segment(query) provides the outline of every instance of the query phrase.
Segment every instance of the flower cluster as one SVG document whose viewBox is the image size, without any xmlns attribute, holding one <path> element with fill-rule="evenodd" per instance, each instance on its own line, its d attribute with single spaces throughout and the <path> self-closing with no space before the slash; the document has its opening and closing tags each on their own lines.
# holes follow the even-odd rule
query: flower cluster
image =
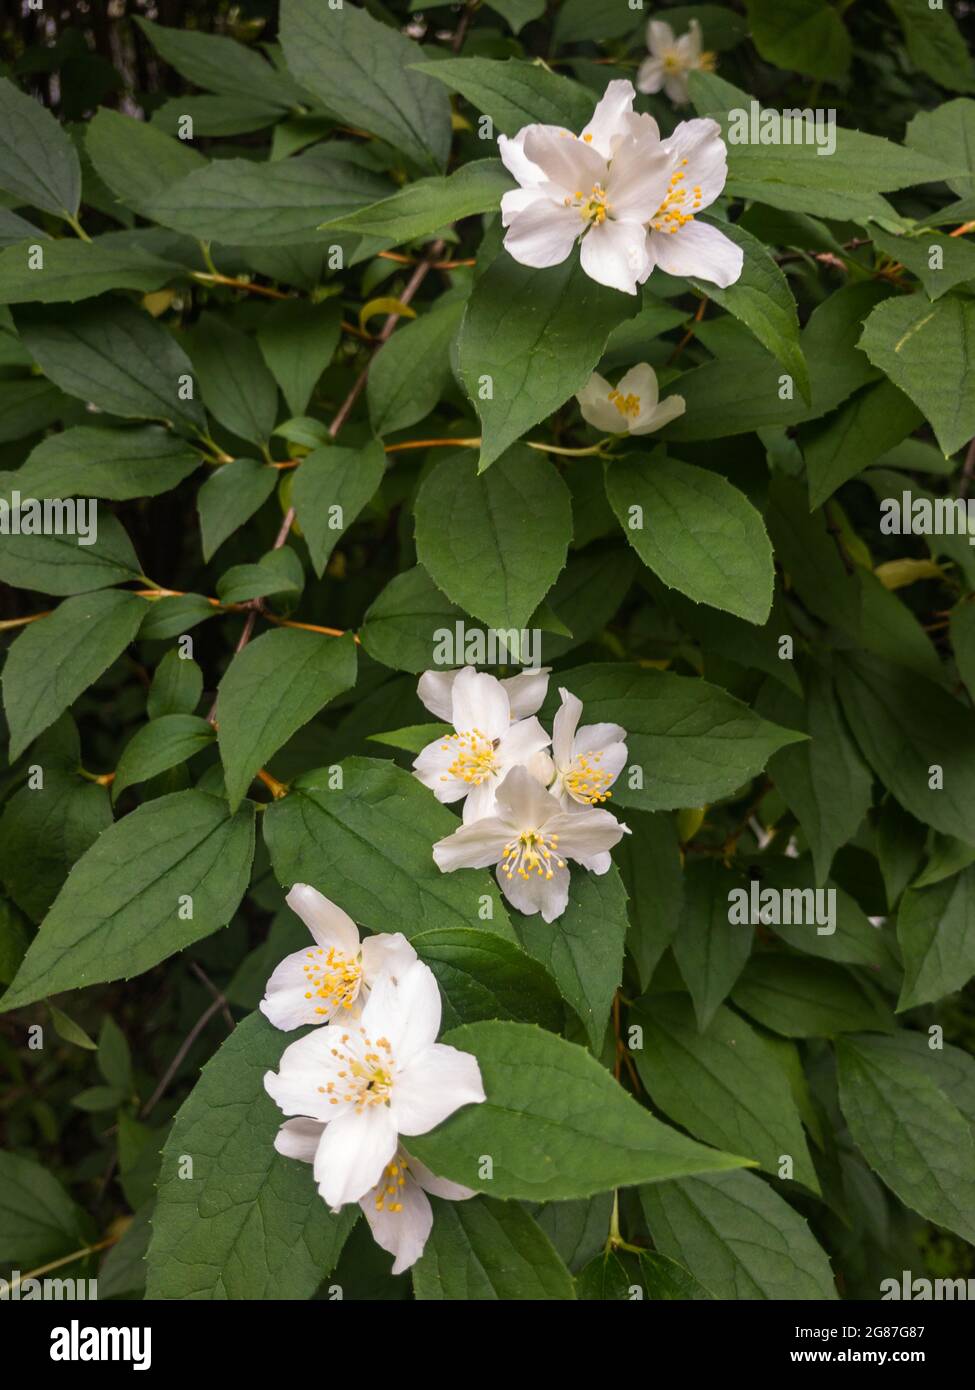
<svg viewBox="0 0 975 1390">
<path fill-rule="evenodd" d="M 463 801 L 463 825 L 433 846 L 433 858 L 443 873 L 462 868 L 494 867 L 502 892 L 519 911 L 553 921 L 566 910 L 570 883 L 569 859 L 599 875 L 609 870 L 610 851 L 628 829 L 602 807 L 627 760 L 626 733 L 619 725 L 607 723 L 579 727 L 583 704 L 566 689 L 560 689 L 561 705 L 554 718 L 551 738 L 535 715 L 547 694 L 548 670 L 530 671 L 504 681 L 466 666 L 457 671 L 424 673 L 417 690 L 426 707 L 450 724 L 454 730 L 425 746 L 414 762 L 414 775 L 444 803 Z"/>
<path fill-rule="evenodd" d="M 740 277 L 744 260 L 740 248 L 716 228 L 696 219 L 721 194 L 727 178 L 727 153 L 718 122 L 708 118 L 681 122 L 665 140 L 652 116 L 633 112 L 635 89 L 628 80 L 611 81 L 580 136 L 560 127 L 532 123 L 511 138 L 499 136 L 500 157 L 521 186 L 503 195 L 501 204 L 506 250 L 520 263 L 540 269 L 564 262 L 579 241 L 582 269 L 597 282 L 634 295 L 656 266 L 671 275 L 701 278 L 726 288 Z"/>
<path fill-rule="evenodd" d="M 455 1201 L 474 1196 L 471 1190 L 434 1175 L 405 1149 L 400 1138 L 427 1133 L 460 1107 L 486 1099 L 476 1058 L 436 1041 L 441 1021 L 441 1000 L 435 977 L 402 934 L 377 934 L 362 941 L 355 923 L 344 911 L 309 885 L 297 884 L 286 901 L 309 928 L 315 944 L 286 958 L 273 972 L 260 1008 L 275 1026 L 288 1031 L 305 1024 L 322 1025 L 287 1046 L 277 1071 L 265 1074 L 265 1088 L 288 1119 L 279 1129 L 274 1146 L 281 1154 L 310 1163 L 320 1195 L 333 1211 L 358 1202 L 379 1245 L 396 1257 L 392 1273 L 401 1273 L 420 1257 L 433 1222 L 426 1192 Z"/>
</svg>

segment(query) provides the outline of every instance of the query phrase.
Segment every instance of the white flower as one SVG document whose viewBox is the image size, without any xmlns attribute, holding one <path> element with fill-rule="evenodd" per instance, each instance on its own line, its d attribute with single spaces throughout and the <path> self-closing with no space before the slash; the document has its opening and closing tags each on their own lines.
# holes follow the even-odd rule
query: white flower
<svg viewBox="0 0 975 1390">
<path fill-rule="evenodd" d="M 535 669 L 527 669 L 513 677 L 502 679 L 500 685 L 508 696 L 511 719 L 521 719 L 536 714 L 544 701 L 547 692 L 550 667 L 542 667 Z M 446 671 L 426 671 L 420 678 L 417 689 L 418 696 L 428 710 L 442 720 L 450 722 L 452 718 L 452 695 L 454 683 L 461 670 L 470 669 L 465 667 Z"/>
<path fill-rule="evenodd" d="M 655 121 L 633 116 L 634 89 L 628 81 L 611 81 L 581 137 L 561 127 L 536 124 L 523 128 L 512 140 L 501 135 L 498 142 L 502 160 L 522 187 L 505 194 L 501 203 L 506 249 L 519 262 L 539 269 L 564 262 L 581 237 L 581 267 L 594 281 L 632 294 L 651 268 L 642 231 L 667 195 L 668 157 L 662 150 Z"/>
<path fill-rule="evenodd" d="M 497 678 L 467 666 L 457 673 L 451 689 L 451 721 L 456 732 L 429 743 L 414 760 L 414 775 L 444 803 L 466 798 L 463 813 L 465 824 L 494 813 L 496 788 L 511 767 L 528 763 L 548 746 L 550 739 L 535 716 L 512 722 L 509 695 Z"/>
<path fill-rule="evenodd" d="M 413 1265 L 422 1253 L 432 1228 L 433 1214 L 426 1193 L 448 1200 L 466 1200 L 476 1195 L 472 1189 L 435 1176 L 431 1171 L 400 1147 L 372 1190 L 359 1201 L 377 1244 L 396 1258 L 391 1272 L 396 1276 Z M 286 1156 L 313 1163 L 324 1127 L 320 1121 L 296 1117 L 281 1126 L 275 1141 L 275 1148 Z"/>
<path fill-rule="evenodd" d="M 663 88 L 669 99 L 676 105 L 684 104 L 689 100 L 687 74 L 692 70 L 714 71 L 714 54 L 702 51 L 702 36 L 699 21 L 692 19 L 687 33 L 676 38 L 670 25 L 660 20 L 651 20 L 648 25 L 647 44 L 650 54 L 641 65 L 637 78 L 637 88 L 641 93 L 654 94 Z"/>
<path fill-rule="evenodd" d="M 585 420 L 597 429 L 614 434 L 626 432 L 632 435 L 643 435 L 657 430 L 684 413 L 685 403 L 683 396 L 673 395 L 660 402 L 656 374 L 648 363 L 641 363 L 630 368 L 614 388 L 600 373 L 593 373 L 588 383 L 576 397 Z"/>
<path fill-rule="evenodd" d="M 564 688 L 560 688 L 562 704 L 554 718 L 552 743 L 555 777 L 549 791 L 559 799 L 564 809 L 573 811 L 598 804 L 611 796 L 610 789 L 627 761 L 626 731 L 618 724 L 604 723 L 578 728 L 583 706 L 581 701 Z"/>
<path fill-rule="evenodd" d="M 725 288 L 740 277 L 743 265 L 743 252 L 717 228 L 696 221 L 695 214 L 711 205 L 723 190 L 727 176 L 727 153 L 719 124 L 710 118 L 683 121 L 659 147 L 669 155 L 672 170 L 665 196 L 649 222 L 647 252 L 650 269 L 657 265 L 670 275 L 705 279 Z M 649 268 L 641 277 L 641 284 L 650 273 Z"/>
<path fill-rule="evenodd" d="M 435 1041 L 441 1022 L 441 997 L 430 968 L 418 960 L 395 980 L 386 972 L 376 982 L 359 1020 L 341 1020 L 311 1032 L 289 1046 L 282 1055 L 279 1072 L 266 1072 L 265 1087 L 285 1115 L 317 1120 L 324 1126 L 313 1156 L 313 1170 L 320 1194 L 333 1210 L 360 1200 L 376 1186 L 399 1149 L 399 1136 L 425 1134 L 462 1106 L 486 1099 L 476 1057 Z M 287 1143 L 287 1136 L 278 1135 L 277 1147 Z"/>
<path fill-rule="evenodd" d="M 296 884 L 288 893 L 286 902 L 308 927 L 317 945 L 289 955 L 277 966 L 269 979 L 260 1009 L 275 1027 L 288 1031 L 304 1025 L 327 1023 L 337 1012 L 357 1016 L 373 984 L 384 970 L 396 975 L 417 960 L 415 950 L 401 933 L 372 935 L 362 942 L 355 922 L 339 907 L 308 884 Z"/>
<path fill-rule="evenodd" d="M 434 845 L 433 858 L 443 873 L 462 868 L 482 868 L 494 865 L 502 892 L 516 908 L 528 915 L 540 912 L 547 923 L 556 920 L 567 907 L 570 873 L 566 862 L 569 858 L 598 874 L 607 873 L 611 863 L 609 851 L 621 838 L 627 829 L 605 810 L 589 808 L 569 812 L 523 767 L 516 767 L 509 772 L 497 793 L 497 814 L 464 826 Z"/>
</svg>

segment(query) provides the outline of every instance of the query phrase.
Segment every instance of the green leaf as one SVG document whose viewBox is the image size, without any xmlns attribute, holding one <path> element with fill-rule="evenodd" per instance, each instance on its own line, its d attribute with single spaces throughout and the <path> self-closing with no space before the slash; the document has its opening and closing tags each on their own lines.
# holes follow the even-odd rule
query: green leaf
<svg viewBox="0 0 975 1390">
<path fill-rule="evenodd" d="M 42 380 L 0 380 L 0 444 L 19 439 L 44 429 L 61 418 L 64 411 L 73 404 L 50 382 Z"/>
<path fill-rule="evenodd" d="M 921 414 L 909 399 L 886 378 L 865 386 L 840 406 L 838 410 L 802 435 L 802 448 L 808 471 L 810 507 L 819 507 L 841 486 L 912 433 L 921 422 Z"/>
<path fill-rule="evenodd" d="M 182 439 L 155 425 L 122 429 L 85 426 L 74 426 L 46 438 L 32 451 L 16 478 L 22 494 L 38 497 L 62 497 L 77 495 L 123 501 L 135 498 L 154 497 L 172 489 L 200 465 L 199 457 Z M 104 525 L 105 514 L 100 517 L 100 527 Z"/>
<path fill-rule="evenodd" d="M 220 683 L 218 695 L 219 744 L 226 777 L 227 795 L 232 809 L 236 809 L 255 775 L 282 745 L 338 695 L 356 683 L 356 651 L 351 635 L 337 639 L 294 629 L 278 629 L 264 634 L 237 653 Z"/>
<path fill-rule="evenodd" d="M 679 392 L 686 401 L 686 413 L 666 427 L 667 440 L 708 440 L 751 431 L 762 425 L 786 427 L 827 414 L 877 374 L 857 345 L 864 317 L 887 291 L 872 282 L 847 286 L 831 294 L 813 313 L 800 335 L 800 345 L 809 370 L 811 405 L 799 399 L 791 389 L 784 396 L 781 363 L 757 349 L 747 352 L 735 351 L 682 374 L 679 379 Z"/>
<path fill-rule="evenodd" d="M 373 431 L 377 438 L 405 429 L 423 419 L 435 409 L 450 377 L 450 349 L 465 309 L 464 300 L 454 299 L 441 302 L 431 311 L 412 322 L 401 325 L 381 348 L 371 363 L 367 383 L 368 406 Z"/>
<path fill-rule="evenodd" d="M 699 1031 L 690 1003 L 677 995 L 653 995 L 634 1014 L 643 1028 L 643 1047 L 632 1052 L 640 1076 L 656 1108 L 699 1140 L 756 1158 L 765 1171 L 779 1177 L 783 1155 L 793 1159 L 794 1180 L 818 1194 L 819 1185 L 786 1074 L 760 1035 L 729 1009 L 719 1007 L 705 1031 Z"/>
<path fill-rule="evenodd" d="M 520 1206 L 482 1196 L 470 1201 L 454 1202 L 433 1198 L 434 1224 L 423 1254 L 411 1271 L 417 1300 L 573 1300 L 576 1296 L 573 1278 L 542 1229 Z"/>
<path fill-rule="evenodd" d="M 0 984 L 6 985 L 10 983 L 19 968 L 29 944 L 29 935 L 26 922 L 12 902 L 0 897 Z M 561 1016 L 556 1026 L 561 1026 Z"/>
<path fill-rule="evenodd" d="M 107 1084 L 125 1093 L 131 1089 L 133 1081 L 131 1052 L 127 1040 L 118 1025 L 110 1015 L 105 1015 L 99 1035 L 97 1062 L 99 1070 Z"/>
<path fill-rule="evenodd" d="M 0 1150 L 0 1268 L 6 1274 L 34 1269 L 87 1246 L 91 1236 L 91 1221 L 70 1197 L 61 1184 L 47 1168 L 29 1158 Z"/>
<path fill-rule="evenodd" d="M 63 239 L 37 243 L 42 249 L 27 241 L 0 250 L 0 304 L 78 302 L 117 288 L 150 292 L 187 273 L 182 266 L 163 259 L 135 245 L 120 245 L 108 237 L 87 242 Z"/>
<path fill-rule="evenodd" d="M 303 95 L 288 78 L 251 48 L 228 37 L 175 27 L 164 27 L 137 16 L 136 22 L 164 61 L 195 85 L 217 93 L 236 95 L 242 92 L 287 112 L 300 101 Z"/>
<path fill-rule="evenodd" d="M 919 295 L 898 297 L 875 307 L 864 325 L 859 344 L 869 360 L 909 397 L 930 422 L 938 442 L 946 457 L 965 445 L 975 433 L 975 398 L 967 387 L 972 377 L 975 336 L 975 299 L 951 293 L 932 305 Z"/>
<path fill-rule="evenodd" d="M 794 744 L 775 753 L 768 767 L 777 789 L 801 825 L 813 855 L 818 885 L 826 879 L 836 851 L 856 834 L 872 803 L 872 778 L 860 756 L 842 716 L 832 681 L 823 667 L 815 666 L 804 672 L 806 742 Z"/>
<path fill-rule="evenodd" d="M 875 227 L 873 239 L 875 246 L 897 262 L 902 264 L 920 279 L 929 298 L 936 300 L 959 284 L 975 279 L 975 246 L 959 237 L 937 232 L 929 228 L 913 235 L 890 235 Z"/>
<path fill-rule="evenodd" d="M 108 790 L 81 777 L 77 772 L 81 757 L 78 735 L 69 716 L 65 716 L 38 740 L 32 756 L 43 772 L 43 785 L 22 787 L 6 800 L 0 820 L 0 879 L 17 906 L 34 922 L 40 921 L 57 895 L 71 867 L 113 821 Z"/>
<path fill-rule="evenodd" d="M 178 648 L 174 648 L 166 653 L 156 670 L 147 698 L 147 712 L 151 721 L 172 714 L 193 714 L 199 704 L 203 690 L 203 674 L 197 663 L 187 656 Z"/>
<path fill-rule="evenodd" d="M 463 618 L 463 610 L 450 602 L 420 565 L 395 576 L 380 593 L 366 613 L 360 635 L 364 650 L 374 659 L 393 669 L 421 673 L 429 668 L 438 632 L 451 631 L 456 620 Z"/>
<path fill-rule="evenodd" d="M 771 607 L 774 575 L 771 547 L 761 515 L 741 492 L 717 472 L 669 459 L 660 448 L 639 463 L 634 455 L 605 464 L 606 493 L 628 540 L 646 564 L 667 584 L 692 598 L 760 625 L 767 620 Z"/>
<path fill-rule="evenodd" d="M 586 385 L 600 358 L 611 330 L 636 311 L 639 301 L 597 284 L 585 275 L 575 254 L 559 265 L 538 271 L 520 264 L 503 252 L 494 260 L 475 285 L 460 334 L 458 353 L 461 378 L 481 420 L 483 436 L 479 467 L 483 471 L 514 443 Z"/>
<path fill-rule="evenodd" d="M 870 655 L 847 653 L 837 664 L 837 689 L 844 712 L 865 759 L 901 805 L 923 823 L 975 845 L 975 733 L 969 711 L 932 681 Z M 943 770 L 943 789 L 931 789 L 934 767 Z"/>
<path fill-rule="evenodd" d="M 943 103 L 932 110 L 920 110 L 907 125 L 906 140 L 909 147 L 925 155 L 939 159 L 945 150 L 952 150 L 962 167 L 946 181 L 961 200 L 975 194 L 975 100 L 957 99 Z M 943 24 L 946 15 L 942 12 L 933 16 L 936 23 Z M 960 66 L 955 68 L 955 76 L 964 70 Z"/>
<path fill-rule="evenodd" d="M 291 497 L 317 576 L 321 578 L 337 543 L 377 492 L 384 476 L 386 464 L 384 451 L 378 441 L 370 441 L 365 447 L 357 449 L 327 445 L 314 450 L 303 459 L 295 474 Z"/>
<path fill-rule="evenodd" d="M 714 860 L 693 863 L 685 869 L 683 898 L 678 928 L 673 943 L 674 956 L 693 1000 L 698 1027 L 702 1031 L 710 1025 L 723 1001 L 734 987 L 750 956 L 754 932 L 751 926 L 731 922 L 729 892 L 742 884 L 739 876 Z"/>
<path fill-rule="evenodd" d="M 775 750 L 803 736 L 765 721 L 722 689 L 705 681 L 621 663 L 598 663 L 561 672 L 561 682 L 584 703 L 586 723 L 619 722 L 627 732 L 630 768 L 642 768 L 643 786 L 632 787 L 627 769 L 613 787 L 613 804 L 653 811 L 702 806 L 729 795 L 763 768 Z M 556 698 L 551 694 L 544 712 L 555 712 Z"/>
<path fill-rule="evenodd" d="M 411 182 L 389 196 L 379 195 L 380 201 L 373 199 L 366 205 L 343 210 L 321 226 L 322 231 L 340 230 L 380 239 L 384 245 L 395 245 L 419 239 L 466 217 L 498 210 L 503 195 L 516 185 L 499 159 L 485 159 L 466 163 L 447 177 L 434 176 Z"/>
<path fill-rule="evenodd" d="M 644 1298 L 655 1301 L 681 1301 L 710 1300 L 713 1296 L 679 1263 L 655 1251 L 615 1249 L 605 1251 L 593 1259 L 577 1276 L 578 1297 L 585 1300 L 616 1301 Z"/>
<path fill-rule="evenodd" d="M 537 123 L 557 125 L 581 133 L 593 114 L 594 102 L 592 93 L 577 83 L 556 74 L 539 64 L 513 59 L 502 61 L 480 58 L 449 58 L 431 62 L 414 64 L 417 69 L 459 93 L 475 107 L 490 117 L 498 131 L 511 137 L 527 125 Z"/>
<path fill-rule="evenodd" d="M 112 788 L 113 800 L 117 800 L 127 787 L 146 781 L 171 768 L 183 765 L 198 752 L 210 745 L 215 737 L 213 728 L 206 720 L 192 714 L 172 713 L 162 715 L 139 729 L 124 749 L 119 760 Z"/>
<path fill-rule="evenodd" d="M 86 303 L 67 314 L 55 307 L 21 309 L 15 318 L 20 337 L 44 373 L 64 391 L 107 412 L 127 418 L 166 420 L 192 432 L 203 430 L 206 424 L 204 409 L 195 398 L 185 398 L 184 386 L 193 379 L 190 361 L 169 333 L 146 313 L 121 300 L 109 298 Z"/>
<path fill-rule="evenodd" d="M 450 105 L 445 93 L 425 75 L 414 70 L 423 55 L 422 50 L 397 29 L 383 24 L 359 8 L 347 4 L 340 9 L 323 8 L 314 0 L 282 0 L 279 38 L 291 73 L 340 121 L 366 130 L 389 143 L 419 167 L 441 169 L 446 165 L 451 139 Z"/>
<path fill-rule="evenodd" d="M 10 733 L 10 759 L 14 761 L 32 740 L 48 726 L 115 661 L 133 639 L 145 612 L 145 601 L 134 594 L 110 589 L 66 599 L 50 616 L 25 628 L 11 644 L 4 667 L 2 681 L 4 706 Z"/>
<path fill-rule="evenodd" d="M 970 867 L 932 887 L 908 890 L 902 898 L 897 921 L 897 935 L 904 963 L 904 980 L 897 1010 L 902 1010 L 933 1002 L 964 987 L 975 973 L 975 868 Z"/>
<path fill-rule="evenodd" d="M 519 33 L 522 27 L 533 20 L 540 18 L 545 12 L 545 0 L 487 0 L 489 7 L 505 18 L 515 34 Z"/>
<path fill-rule="evenodd" d="M 827 1255 L 811 1235 L 807 1222 L 764 1181 L 745 1171 L 692 1178 L 640 1189 L 640 1200 L 657 1249 L 684 1264 L 715 1297 L 724 1299 L 833 1300 L 837 1295 Z"/>
<path fill-rule="evenodd" d="M 369 741 L 376 742 L 417 755 L 423 748 L 436 739 L 441 739 L 453 733 L 453 726 L 449 724 L 432 722 L 424 724 L 409 726 L 380 734 L 369 734 Z"/>
<path fill-rule="evenodd" d="M 448 456 L 424 478 L 415 505 L 417 557 L 441 590 L 451 599 L 490 626 L 498 629 L 523 628 L 563 568 L 572 532 L 570 495 L 552 462 L 518 447 L 506 453 L 488 473 L 478 473 L 472 453 Z"/>
<path fill-rule="evenodd" d="M 542 1201 L 581 1197 L 616 1187 L 741 1166 L 746 1161 L 702 1146 L 660 1123 L 623 1091 L 609 1072 L 580 1047 L 528 1024 L 482 1021 L 446 1033 L 443 1042 L 477 1056 L 487 1097 L 484 1103 L 463 1108 L 430 1134 L 410 1138 L 411 1152 L 440 1175 L 502 1198 Z M 480 1155 L 491 1156 L 494 1177 L 480 1177 Z"/>
<path fill-rule="evenodd" d="M 465 928 L 441 928 L 421 931 L 412 942 L 419 956 L 432 969 L 440 987 L 444 1013 L 444 1028 L 489 1019 L 499 1019 L 536 1024 L 553 1032 L 561 1031 L 564 1011 L 562 1002 L 549 974 L 529 955 L 513 943 L 492 932 Z"/>
<path fill-rule="evenodd" d="M 820 79 L 839 80 L 846 76 L 852 57 L 852 42 L 839 14 L 826 0 L 747 0 L 747 13 L 751 36 L 760 55 L 777 66 Z"/>
<path fill-rule="evenodd" d="M 324 145 L 284 160 L 265 162 L 242 159 L 222 159 L 196 170 L 161 191 L 144 210 L 156 221 L 188 236 L 252 247 L 287 247 L 322 242 L 325 248 L 336 239 L 318 230 L 323 222 L 385 198 L 390 189 L 387 180 L 335 155 L 343 147 Z"/>
<path fill-rule="evenodd" d="M 914 1060 L 875 1044 L 870 1036 L 844 1039 L 836 1046 L 840 1104 L 854 1140 L 873 1170 L 904 1203 L 930 1221 L 954 1231 L 970 1242 L 975 1236 L 975 1143 L 970 1125 L 945 1093 Z"/>
<path fill-rule="evenodd" d="M 86 150 L 98 175 L 124 205 L 145 216 L 151 205 L 169 186 L 206 165 L 207 160 L 186 141 L 173 138 L 149 123 L 101 107 L 87 125 L 85 140 Z"/>
<path fill-rule="evenodd" d="M 223 542 L 250 519 L 274 491 L 278 481 L 276 470 L 250 459 L 240 458 L 218 467 L 199 489 L 197 503 L 200 519 L 204 560 L 208 562 Z"/>
<path fill-rule="evenodd" d="M 57 1035 L 73 1045 L 79 1046 L 86 1050 L 97 1051 L 98 1046 L 80 1026 L 66 1014 L 49 1002 L 48 1007 Z"/>
<path fill-rule="evenodd" d="M 828 961 L 774 954 L 753 956 L 730 994 L 734 1004 L 763 1026 L 786 1037 L 829 1037 L 862 1029 L 890 1030 L 893 1026 L 889 1011 L 871 996 L 850 971 Z"/>
<path fill-rule="evenodd" d="M 147 1297 L 154 1299 L 309 1299 L 334 1266 L 359 1212 L 355 1204 L 334 1217 L 319 1196 L 309 1165 L 278 1155 L 272 1144 L 283 1117 L 262 1086 L 266 1070 L 276 1067 L 289 1038 L 272 1027 L 260 1013 L 254 1013 L 238 1026 L 202 1071 L 199 1082 L 181 1107 L 164 1148 L 148 1258 Z M 193 1156 L 193 1175 L 185 1176 L 184 1155 Z"/>
<path fill-rule="evenodd" d="M 458 827 L 457 819 L 408 773 L 385 761 L 351 757 L 335 767 L 305 773 L 291 784 L 289 796 L 270 805 L 264 815 L 264 829 L 277 880 L 286 888 L 300 881 L 320 887 L 359 923 L 376 932 L 401 932 L 409 938 L 433 928 L 478 927 L 514 939 L 497 887 L 485 870 L 442 875 L 432 859 L 432 844 Z"/>
<path fill-rule="evenodd" d="M 808 370 L 800 342 L 798 317 L 794 298 L 784 274 L 766 246 L 744 228 L 731 222 L 702 218 L 704 222 L 714 226 L 744 252 L 742 275 L 730 286 L 722 288 L 712 283 L 691 279 L 690 283 L 745 324 L 794 379 L 805 401 L 812 402 Z"/>
<path fill-rule="evenodd" d="M 607 874 L 575 873 L 571 877 L 569 903 L 556 928 L 539 917 L 516 917 L 515 927 L 526 950 L 543 964 L 584 1025 L 592 1052 L 599 1054 L 607 1028 L 612 1001 L 622 973 L 624 945 L 627 930 L 626 893 L 615 866 Z"/>
<path fill-rule="evenodd" d="M 286 300 L 271 305 L 258 330 L 257 339 L 262 354 L 284 396 L 292 415 L 301 416 L 307 408 L 319 378 L 332 360 L 341 335 L 341 308 L 334 300 L 319 304 L 301 300 Z M 373 363 L 370 374 L 376 371 Z"/>
<path fill-rule="evenodd" d="M 664 812 L 650 813 L 629 809 L 625 817 L 629 832 L 615 849 L 615 856 L 627 893 L 631 925 L 626 944 L 635 961 L 641 986 L 647 988 L 655 969 L 678 929 L 684 883 L 675 817 Z"/>
<path fill-rule="evenodd" d="M 932 8 L 928 0 L 888 0 L 903 29 L 909 57 L 916 67 L 950 90 L 968 92 L 975 90 L 975 66 L 963 36 L 950 12 L 940 7 Z M 949 144 L 946 149 L 955 148 Z"/>
<path fill-rule="evenodd" d="M 60 501 L 42 504 L 27 489 L 18 509 L 12 509 L 11 518 L 18 517 L 20 525 L 44 524 L 46 530 L 35 533 L 4 535 L 0 558 L 0 580 L 19 587 L 57 595 L 79 594 L 138 579 L 141 574 L 140 564 L 125 530 L 110 512 L 98 516 L 95 503 L 78 511 L 73 503 Z M 60 534 L 50 529 L 51 525 L 73 527 Z"/>
<path fill-rule="evenodd" d="M 253 807 L 249 805 L 231 817 L 224 799 L 189 789 L 152 800 L 107 829 L 74 867 L 29 950 L 14 983 L 0 1001 L 5 1011 L 64 990 L 136 975 L 228 923 L 247 887 L 254 847 Z"/>
<path fill-rule="evenodd" d="M 262 446 L 269 438 L 277 421 L 278 398 L 277 385 L 255 340 L 237 329 L 216 313 L 205 312 L 187 336 L 187 345 L 204 404 L 217 421 L 241 439 Z"/>
<path fill-rule="evenodd" d="M 81 174 L 78 158 L 71 140 L 52 114 L 38 101 L 23 93 L 4 76 L 0 81 L 0 187 L 18 202 L 24 202 L 63 218 L 74 217 L 80 208 Z"/>
<path fill-rule="evenodd" d="M 804 606 L 824 621 L 857 639 L 861 637 L 862 590 L 857 578 L 844 564 L 836 539 L 835 524 L 823 509 L 810 513 L 806 491 L 798 478 L 778 473 L 773 476 L 769 490 L 766 518 L 776 557 Z"/>
</svg>

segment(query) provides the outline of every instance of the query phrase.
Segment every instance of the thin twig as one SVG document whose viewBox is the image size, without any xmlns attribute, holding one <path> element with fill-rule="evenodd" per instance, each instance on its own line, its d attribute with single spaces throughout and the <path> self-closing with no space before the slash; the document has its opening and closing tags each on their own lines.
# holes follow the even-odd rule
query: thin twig
<svg viewBox="0 0 975 1390">
<path fill-rule="evenodd" d="M 187 1035 L 153 1093 L 141 1111 L 141 1118 L 146 1119 L 168 1087 L 170 1082 L 195 1041 L 202 1032 L 210 1020 L 221 1008 L 224 1002 L 222 997 L 213 1000 Z"/>
</svg>

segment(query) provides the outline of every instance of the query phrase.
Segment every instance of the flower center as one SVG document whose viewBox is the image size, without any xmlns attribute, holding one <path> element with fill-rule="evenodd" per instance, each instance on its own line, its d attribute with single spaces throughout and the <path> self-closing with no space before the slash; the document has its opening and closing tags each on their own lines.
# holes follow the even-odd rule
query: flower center
<svg viewBox="0 0 975 1390">
<path fill-rule="evenodd" d="M 510 880 L 516 872 L 522 879 L 527 879 L 532 871 L 547 879 L 552 879 L 554 871 L 553 863 L 560 868 L 565 866 L 565 861 L 559 857 L 557 849 L 558 835 L 546 836 L 536 830 L 523 832 L 504 847 L 501 863 L 502 870 Z"/>
<path fill-rule="evenodd" d="M 658 231 L 676 233 L 683 226 L 694 219 L 694 212 L 700 208 L 702 199 L 701 185 L 695 185 L 689 190 L 686 185 L 686 175 L 684 168 L 688 162 L 685 157 L 681 162 L 681 167 L 671 175 L 668 191 L 660 207 L 651 220 L 650 226 Z"/>
<path fill-rule="evenodd" d="M 337 1078 L 318 1088 L 319 1092 L 330 1096 L 330 1104 L 336 1105 L 342 1102 L 353 1106 L 358 1115 L 369 1106 L 389 1103 L 395 1077 L 395 1064 L 389 1040 L 382 1037 L 373 1042 L 361 1028 L 342 1034 L 339 1045 L 331 1048 L 331 1054 L 344 1068 L 337 1073 Z"/>
<path fill-rule="evenodd" d="M 361 980 L 361 965 L 358 957 L 350 957 L 333 948 L 319 948 L 306 951 L 307 960 L 303 967 L 309 989 L 305 995 L 305 999 L 320 998 L 330 1007 L 316 1007 L 315 1012 L 324 1015 L 330 1014 L 339 1007 L 347 1009 L 351 1008 L 358 994 Z"/>
<path fill-rule="evenodd" d="M 403 1211 L 403 1202 L 395 1199 L 400 1197 L 407 1180 L 408 1164 L 400 1151 L 387 1167 L 384 1174 L 375 1190 L 375 1211 L 382 1212 L 397 1213 Z"/>
<path fill-rule="evenodd" d="M 471 786 L 477 786 L 489 776 L 497 774 L 497 765 L 495 754 L 499 740 L 491 740 L 480 730 L 474 729 L 448 735 L 441 747 L 443 751 L 453 751 L 455 755 L 441 781 L 448 781 L 455 777 Z"/>
<path fill-rule="evenodd" d="M 603 755 L 602 752 L 581 754 L 577 756 L 570 768 L 563 775 L 563 784 L 573 799 L 589 805 L 597 804 L 610 798 L 612 793 L 609 789 L 613 779 L 610 774 L 598 767 Z"/>
<path fill-rule="evenodd" d="M 637 418 L 640 412 L 640 396 L 630 393 L 624 396 L 615 388 L 609 392 L 608 400 L 612 402 L 623 417 L 633 419 Z"/>
<path fill-rule="evenodd" d="M 599 225 L 603 223 L 611 210 L 611 206 L 607 201 L 607 193 L 601 184 L 595 183 L 588 197 L 582 190 L 576 190 L 572 198 L 566 197 L 564 205 L 577 208 L 582 219 L 588 224 Z"/>
</svg>

